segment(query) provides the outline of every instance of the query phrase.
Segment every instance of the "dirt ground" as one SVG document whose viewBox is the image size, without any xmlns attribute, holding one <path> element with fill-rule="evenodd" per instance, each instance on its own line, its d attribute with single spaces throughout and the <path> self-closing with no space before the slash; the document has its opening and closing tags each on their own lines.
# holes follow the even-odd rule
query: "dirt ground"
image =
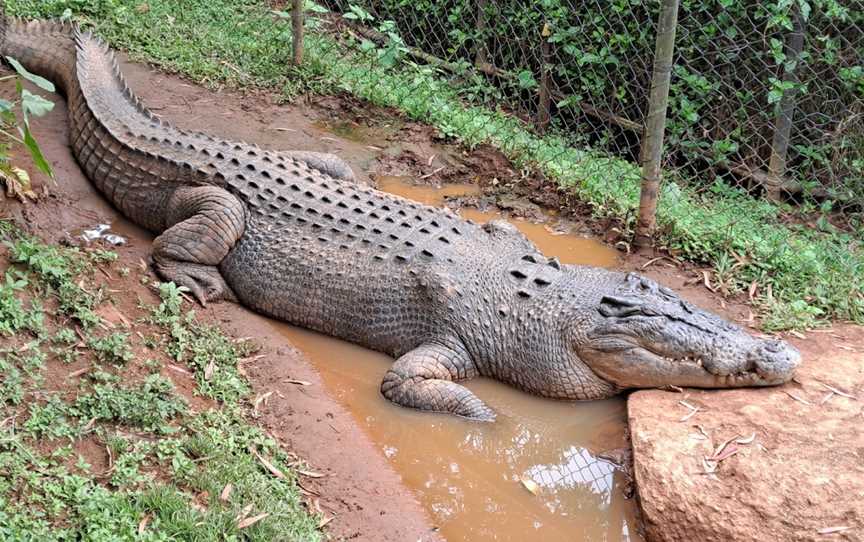
<svg viewBox="0 0 864 542">
<path fill-rule="evenodd" d="M 544 180 L 514 169 L 505 158 L 488 146 L 467 152 L 437 139 L 433 129 L 404 119 L 393 112 L 359 103 L 347 97 L 317 98 L 310 102 L 278 107 L 270 96 L 208 91 L 178 78 L 153 71 L 141 65 L 125 63 L 123 68 L 132 87 L 152 110 L 182 127 L 253 142 L 267 148 L 334 152 L 349 162 L 362 181 L 373 183 L 376 175 L 407 175 L 429 182 L 479 183 L 488 189 L 482 204 L 500 203 L 516 214 L 532 217 L 532 205 L 553 206 L 572 219 L 577 230 L 601 234 L 610 243 L 618 242 L 608 225 L 585 220 L 582 208 Z M 324 392 L 320 378 L 300 354 L 279 335 L 272 335 L 265 319 L 237 305 L 225 303 L 203 309 L 202 314 L 238 337 L 251 337 L 263 346 L 260 359 L 243 367 L 258 394 L 274 392 L 262 413 L 261 423 L 278 440 L 326 476 L 304 481 L 304 490 L 320 497 L 321 507 L 337 516 L 327 529 L 336 538 L 364 540 L 433 540 L 438 537 L 420 505 L 353 421 L 349 413 Z M 68 233 L 100 223 L 121 223 L 117 213 L 104 201 L 83 176 L 67 145 L 66 109 L 60 103 L 50 115 L 36 121 L 34 131 L 46 155 L 54 163 L 58 182 L 38 204 L 23 207 L 7 199 L 2 214 L 23 217 L 31 231 L 50 241 L 62 241 Z M 701 270 L 681 265 L 659 254 L 622 255 L 622 269 L 639 271 L 675 289 L 695 303 L 745 325 L 754 323 L 752 313 L 742 299 L 725 300 L 705 287 Z M 794 386 L 771 391 L 727 392 L 701 417 L 720 425 L 738 408 L 725 403 L 728 393 L 742 393 L 742 401 L 760 402 L 800 389 Z M 147 260 L 151 234 L 127 224 L 120 229 L 130 242 L 117 250 L 123 263 L 133 266 Z M 810 365 L 816 357 L 827 362 L 826 353 L 838 353 L 836 336 L 826 333 L 811 333 L 804 340 L 792 338 L 805 352 Z M 654 404 L 661 417 L 679 413 L 680 394 L 639 392 L 639 404 Z M 155 295 L 135 281 L 118 278 L 118 291 L 129 291 L 127 303 L 134 304 L 138 297 Z M 799 404 L 793 401 L 769 413 L 780 428 Z M 835 326 L 836 334 L 853 337 L 848 342 L 859 350 L 864 339 L 857 329 Z M 672 521 L 661 514 L 649 516 L 649 521 Z M 859 365 L 857 396 L 864 395 Z M 291 379 L 311 382 L 310 387 L 291 384 Z M 832 409 L 820 409 L 821 415 L 831 416 Z M 771 476 L 786 476 L 781 468 Z M 637 457 L 637 482 L 641 479 Z M 787 450 L 794 458 L 796 448 Z M 666 419 L 650 423 L 665 424 Z"/>
</svg>

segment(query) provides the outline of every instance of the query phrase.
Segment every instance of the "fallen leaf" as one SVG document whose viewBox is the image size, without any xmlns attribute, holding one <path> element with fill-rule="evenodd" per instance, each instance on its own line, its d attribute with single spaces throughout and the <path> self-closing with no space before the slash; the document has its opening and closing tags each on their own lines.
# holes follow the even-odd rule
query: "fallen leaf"
<svg viewBox="0 0 864 542">
<path fill-rule="evenodd" d="M 83 368 L 72 372 L 67 375 L 67 378 L 70 379 L 77 377 L 86 373 L 91 370 L 90 366 Z"/>
<path fill-rule="evenodd" d="M 211 360 L 206 366 L 204 370 L 204 377 L 205 381 L 209 381 L 212 377 L 215 371 L 215 361 Z"/>
<path fill-rule="evenodd" d="M 269 513 L 265 512 L 249 518 L 244 519 L 237 524 L 237 528 L 241 530 L 250 526 L 264 519 L 270 515 Z"/>
<path fill-rule="evenodd" d="M 718 445 L 713 454 L 709 459 L 716 461 L 719 456 L 721 455 L 728 445 L 741 436 L 736 434 L 736 435 L 724 441 L 719 445 Z"/>
<path fill-rule="evenodd" d="M 233 486 L 231 483 L 227 483 L 223 489 L 220 494 L 220 500 L 224 502 L 228 502 L 231 494 L 233 490 Z"/>
<path fill-rule="evenodd" d="M 700 411 L 697 407 L 696 409 L 694 409 L 689 413 L 681 418 L 680 418 L 679 422 L 684 422 L 690 419 L 691 418 Z"/>
<path fill-rule="evenodd" d="M 297 472 L 302 475 L 311 478 L 321 478 L 327 475 L 320 473 L 312 471 L 300 470 L 298 468 Z"/>
<path fill-rule="evenodd" d="M 710 436 L 709 435 L 701 425 L 697 424 L 693 426 L 696 427 L 699 431 L 706 439 L 710 440 Z"/>
<path fill-rule="evenodd" d="M 246 518 L 251 511 L 254 505 L 250 503 L 241 510 L 240 514 L 234 519 L 239 522 Z"/>
<path fill-rule="evenodd" d="M 710 458 L 718 463 L 738 453 L 739 449 L 736 443 L 733 442 L 728 445 L 717 455 L 712 458 Z"/>
<path fill-rule="evenodd" d="M 852 529 L 852 527 L 848 526 L 834 526 L 832 527 L 828 527 L 817 530 L 817 534 L 824 535 L 837 533 Z"/>
<path fill-rule="evenodd" d="M 146 514 L 140 521 L 138 525 L 137 531 L 139 535 L 143 534 L 152 517 L 152 514 Z"/>
<path fill-rule="evenodd" d="M 756 435 L 755 431 L 750 437 L 743 438 L 739 438 L 734 441 L 738 444 L 746 445 L 751 443 L 755 440 L 756 436 Z"/>
<path fill-rule="evenodd" d="M 313 383 L 306 381 L 292 379 L 286 379 L 282 382 L 286 383 L 298 385 L 303 386 L 309 386 Z"/>
<path fill-rule="evenodd" d="M 268 398 L 275 392 L 271 391 L 258 396 L 255 400 L 253 406 L 253 410 L 256 414 L 258 411 L 259 405 L 263 404 L 266 405 Z"/>
<path fill-rule="evenodd" d="M 857 400 L 856 397 L 839 389 L 821 382 L 820 383 L 821 385 L 833 393 L 853 400 Z"/>
<path fill-rule="evenodd" d="M 268 471 L 275 476 L 280 479 L 284 479 L 286 478 L 285 474 L 266 459 L 258 453 L 258 451 L 250 447 L 250 450 Z"/>
<path fill-rule="evenodd" d="M 332 516 L 328 518 L 322 518 L 318 525 L 318 529 L 321 529 L 331 522 L 331 521 L 335 519 L 335 516 Z"/>
<path fill-rule="evenodd" d="M 749 298 L 751 301 L 755 299 L 757 291 L 758 291 L 758 283 L 755 279 L 750 285 L 749 289 L 748 290 L 748 294 Z"/>
<path fill-rule="evenodd" d="M 536 496 L 539 492 L 539 487 L 532 479 L 523 476 L 520 480 L 521 484 L 531 493 Z"/>
<path fill-rule="evenodd" d="M 812 406 L 812 403 L 811 403 L 805 399 L 801 398 L 790 392 L 786 391 L 783 392 L 785 393 L 793 399 L 806 405 L 811 406 Z"/>
</svg>

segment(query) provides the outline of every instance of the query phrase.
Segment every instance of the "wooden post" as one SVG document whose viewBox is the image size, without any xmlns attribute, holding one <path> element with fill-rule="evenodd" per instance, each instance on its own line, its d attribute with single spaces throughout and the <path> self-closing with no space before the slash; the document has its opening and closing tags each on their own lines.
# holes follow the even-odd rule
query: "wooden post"
<svg viewBox="0 0 864 542">
<path fill-rule="evenodd" d="M 476 33 L 477 39 L 475 43 L 475 57 L 474 64 L 479 67 L 488 64 L 488 57 L 486 45 L 485 30 L 487 25 L 486 14 L 488 0 L 478 0 L 477 5 Z"/>
<path fill-rule="evenodd" d="M 656 212 L 661 176 L 661 166 L 664 134 L 676 30 L 677 24 L 678 0 L 662 0 L 661 10 L 658 19 L 654 63 L 648 108 L 640 155 L 643 161 L 639 215 L 636 229 L 635 244 L 640 247 L 650 246 L 656 226 Z"/>
<path fill-rule="evenodd" d="M 793 88 L 784 90 L 777 111 L 767 175 L 764 182 L 765 194 L 767 198 L 776 201 L 780 201 L 785 183 L 784 178 L 793 116 L 796 104 L 797 87 L 799 82 L 798 73 L 798 64 L 804 44 L 804 21 L 797 3 L 793 3 L 792 13 L 793 23 L 793 29 L 788 38 L 786 49 L 783 75 L 782 80 L 784 84 L 791 84 Z"/>
<path fill-rule="evenodd" d="M 292 23 L 292 30 L 293 62 L 294 66 L 300 66 L 303 61 L 304 46 L 303 42 L 304 26 L 304 0 L 292 0 L 292 9 L 291 13 Z"/>
<path fill-rule="evenodd" d="M 551 33 L 548 23 L 544 22 L 541 34 L 541 57 L 540 78 L 538 94 L 538 107 L 537 112 L 536 127 L 539 133 L 544 133 L 550 123 L 551 117 L 550 109 L 551 105 L 550 98 L 550 86 L 551 82 L 550 65 L 551 61 L 550 46 L 548 39 Z"/>
</svg>

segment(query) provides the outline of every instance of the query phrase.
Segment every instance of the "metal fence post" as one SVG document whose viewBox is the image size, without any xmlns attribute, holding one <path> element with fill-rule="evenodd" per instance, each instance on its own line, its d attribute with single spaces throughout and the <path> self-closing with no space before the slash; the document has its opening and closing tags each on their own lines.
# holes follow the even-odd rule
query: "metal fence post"
<svg viewBox="0 0 864 542">
<path fill-rule="evenodd" d="M 792 9 L 793 29 L 788 39 L 782 81 L 784 85 L 791 84 L 791 88 L 785 88 L 779 103 L 776 116 L 767 176 L 764 181 L 765 194 L 767 198 L 776 201 L 780 201 L 782 197 L 782 191 L 786 182 L 784 181 L 793 115 L 796 104 L 796 97 L 798 82 L 798 63 L 804 44 L 804 20 L 796 2 Z"/>
<path fill-rule="evenodd" d="M 661 174 L 661 165 L 665 125 L 678 13 L 678 0 L 662 0 L 661 10 L 658 18 L 656 43 L 651 88 L 640 156 L 643 158 L 639 215 L 636 229 L 635 244 L 641 247 L 650 246 L 656 226 L 656 212 Z"/>
<path fill-rule="evenodd" d="M 292 23 L 292 35 L 293 57 L 293 62 L 294 66 L 298 66 L 302 65 L 304 49 L 303 43 L 304 21 L 304 0 L 292 0 L 292 9 L 291 13 Z"/>
<path fill-rule="evenodd" d="M 540 79 L 538 93 L 538 105 L 536 123 L 536 128 L 540 133 L 544 133 L 550 124 L 551 118 L 550 108 L 551 108 L 550 92 L 551 78 L 550 70 L 551 56 L 549 39 L 551 32 L 548 22 L 544 22 L 541 32 L 541 56 Z"/>
</svg>

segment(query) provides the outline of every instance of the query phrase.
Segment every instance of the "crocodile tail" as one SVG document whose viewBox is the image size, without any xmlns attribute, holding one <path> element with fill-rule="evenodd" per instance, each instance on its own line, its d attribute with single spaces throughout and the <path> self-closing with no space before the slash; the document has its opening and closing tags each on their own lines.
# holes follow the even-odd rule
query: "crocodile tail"
<svg viewBox="0 0 864 542">
<path fill-rule="evenodd" d="M 3 0 L 0 0 L 0 55 L 16 59 L 28 70 L 52 81 L 59 86 L 61 91 L 69 95 L 76 84 L 74 77 L 75 56 L 74 25 L 68 22 L 35 20 L 37 21 L 25 21 L 12 17 L 7 17 L 3 5 Z"/>
</svg>

